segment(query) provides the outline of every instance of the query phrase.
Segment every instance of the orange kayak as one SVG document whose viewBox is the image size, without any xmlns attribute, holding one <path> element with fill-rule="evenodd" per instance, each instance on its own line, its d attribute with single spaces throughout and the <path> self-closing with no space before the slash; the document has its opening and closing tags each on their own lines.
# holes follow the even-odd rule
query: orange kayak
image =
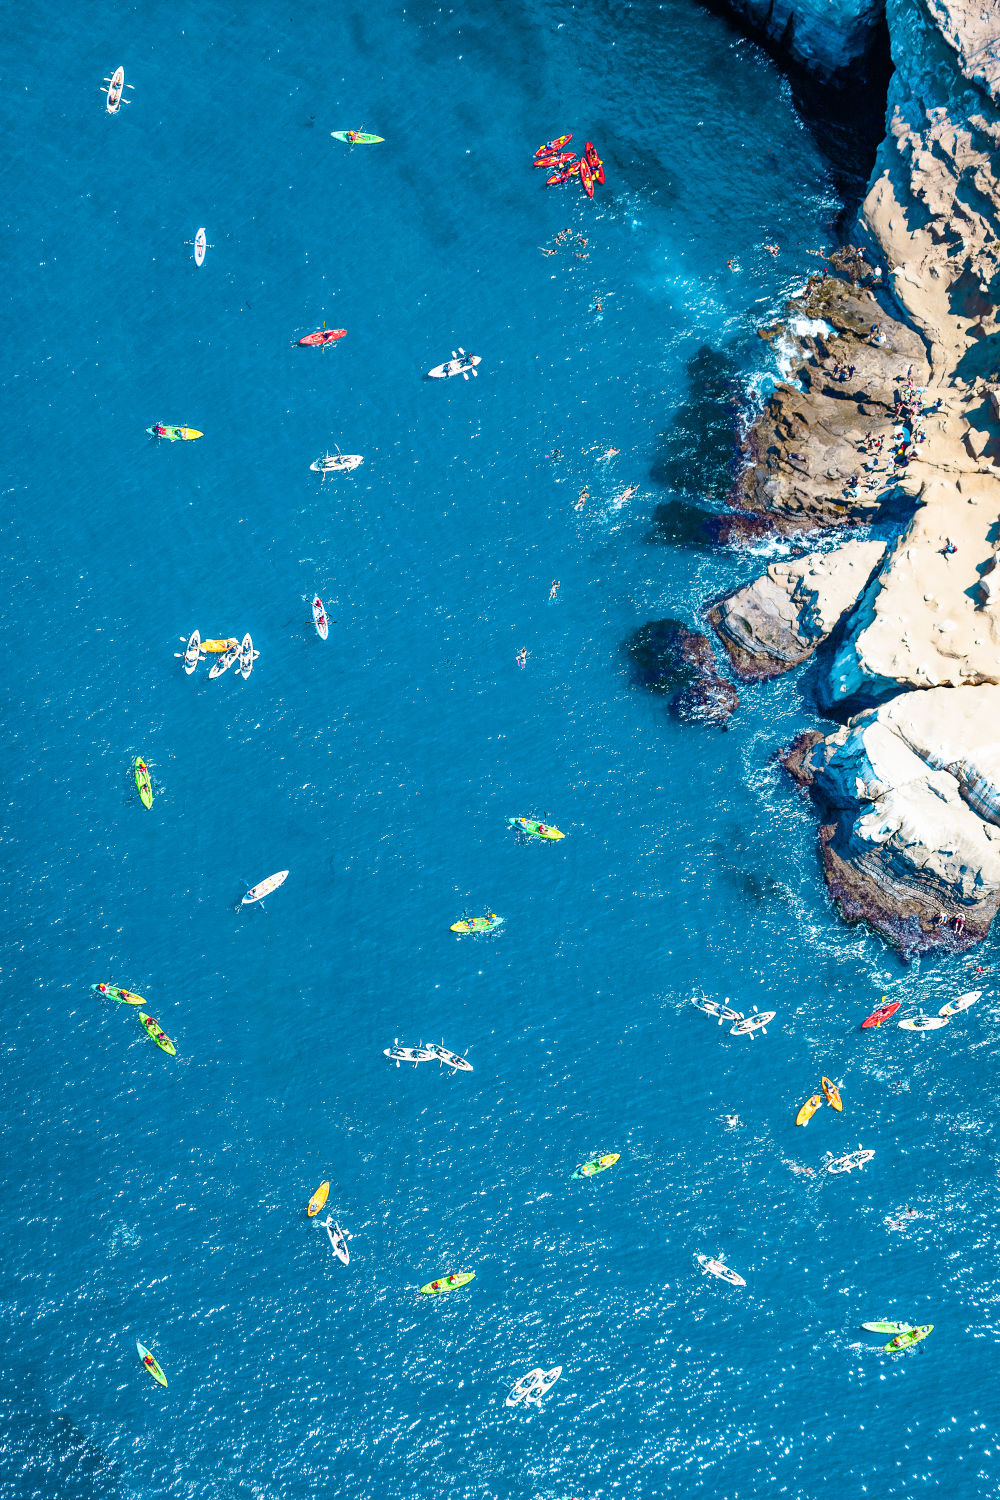
<svg viewBox="0 0 1000 1500">
<path fill-rule="evenodd" d="M 820 1094 L 816 1094 L 806 1101 L 797 1113 L 795 1122 L 798 1127 L 806 1125 L 823 1103 L 823 1098 Z"/>
<path fill-rule="evenodd" d="M 311 1217 L 316 1215 L 326 1203 L 328 1197 L 330 1186 L 329 1181 L 323 1181 L 311 1199 L 307 1207 L 307 1214 Z"/>
<path fill-rule="evenodd" d="M 843 1105 L 839 1090 L 835 1084 L 827 1077 L 821 1078 L 821 1088 L 828 1104 L 832 1106 L 835 1110 L 842 1111 Z"/>
</svg>

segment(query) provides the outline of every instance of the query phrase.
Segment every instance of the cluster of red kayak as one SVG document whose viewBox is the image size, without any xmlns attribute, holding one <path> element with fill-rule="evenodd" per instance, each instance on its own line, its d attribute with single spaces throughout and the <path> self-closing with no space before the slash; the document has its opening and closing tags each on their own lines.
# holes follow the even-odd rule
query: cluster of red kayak
<svg viewBox="0 0 1000 1500">
<path fill-rule="evenodd" d="M 567 134 L 547 143 L 535 151 L 534 167 L 548 168 L 552 174 L 546 178 L 546 185 L 557 185 L 578 176 L 589 198 L 593 198 L 595 182 L 603 185 L 605 178 L 602 160 L 591 142 L 586 142 L 584 155 L 578 158 L 571 152 L 562 149 L 572 138 L 572 134 Z"/>
</svg>

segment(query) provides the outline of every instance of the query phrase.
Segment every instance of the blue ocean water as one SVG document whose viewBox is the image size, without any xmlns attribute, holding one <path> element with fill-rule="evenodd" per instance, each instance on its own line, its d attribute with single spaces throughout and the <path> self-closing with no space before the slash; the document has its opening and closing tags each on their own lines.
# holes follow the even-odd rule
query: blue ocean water
<svg viewBox="0 0 1000 1500">
<path fill-rule="evenodd" d="M 633 686 L 621 642 L 649 618 L 699 619 L 705 598 L 761 570 L 771 553 L 738 556 L 664 544 L 657 511 L 719 490 L 704 426 L 720 420 L 714 367 L 765 380 L 772 355 L 756 334 L 811 265 L 840 208 L 824 158 L 772 64 L 695 4 L 322 7 L 228 9 L 183 3 L 119 10 L 77 5 L 30 11 L 8 26 L 5 443 L 6 852 L 2 1350 L 3 1488 L 12 1499 L 215 1495 L 223 1500 L 663 1496 L 982 1496 L 997 1484 L 990 1352 L 1000 1316 L 994 1269 L 996 1005 L 992 995 L 939 1035 L 855 1029 L 882 993 L 936 1007 L 991 956 L 903 967 L 877 940 L 841 926 L 822 892 L 813 817 L 773 763 L 773 749 L 815 718 L 807 676 L 746 691 L 731 733 L 680 726 Z M 545 190 L 530 164 L 535 145 L 566 130 L 598 142 L 609 180 L 589 204 L 577 188 Z M 184 676 L 174 655 L 195 625 L 206 636 L 252 632 L 261 656 L 249 681 Z M 779 1012 L 765 1039 L 732 1039 L 688 1003 L 698 993 Z M 391 1067 L 381 1053 L 396 1037 L 468 1050 L 473 1074 Z M 858 1324 L 878 1316 L 936 1324 L 920 1350 L 889 1362 Z M 90 994 L 97 978 L 137 989 L 179 1049 L 172 1061 L 146 1040 L 133 1011 Z M 564 1371 L 540 1412 L 505 1408 L 511 1382 L 537 1363 Z M 346 1269 L 303 1206 L 324 1177 L 334 1215 L 354 1236 Z M 846 1106 L 796 1130 L 793 1113 L 825 1073 L 842 1080 Z M 877 1153 L 866 1173 L 830 1179 L 791 1172 L 862 1143 Z M 483 355 L 477 381 L 426 382 L 422 373 L 460 344 Z M 332 443 L 366 456 L 360 471 L 323 484 L 307 465 Z M 564 843 L 523 846 L 504 826 L 521 812 L 558 822 Z M 449 922 L 488 908 L 506 917 L 496 937 L 457 939 Z M 415 1288 L 452 1267 L 477 1270 L 468 1290 L 424 1300 Z M 235 909 L 246 886 L 285 866 L 290 879 L 261 909 Z M 97 85 L 121 62 L 134 101 L 109 119 Z M 720 1254 L 748 1280 L 743 1292 L 700 1276 L 695 1254 Z M 202 428 L 200 443 L 152 445 L 143 429 L 158 419 Z M 575 1165 L 602 1150 L 622 1159 L 595 1182 L 570 1182 Z M 144 812 L 130 774 L 135 754 L 148 758 L 157 800 Z M 322 321 L 349 334 L 328 352 L 293 346 Z M 165 1392 L 142 1372 L 134 1340 L 151 1346 L 170 1378 Z M 386 144 L 349 150 L 328 132 L 364 126 Z M 324 645 L 309 619 L 315 590 L 334 621 Z M 212 248 L 198 270 L 187 243 L 202 224 Z M 886 1224 L 908 1203 L 920 1214 L 902 1232 Z"/>
</svg>

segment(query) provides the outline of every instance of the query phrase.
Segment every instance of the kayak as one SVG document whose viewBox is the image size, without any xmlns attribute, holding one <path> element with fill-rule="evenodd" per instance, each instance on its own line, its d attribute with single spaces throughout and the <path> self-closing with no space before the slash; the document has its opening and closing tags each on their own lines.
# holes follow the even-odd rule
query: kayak
<svg viewBox="0 0 1000 1500">
<path fill-rule="evenodd" d="M 934 1030 L 941 1028 L 949 1024 L 949 1018 L 943 1015 L 931 1016 L 920 1015 L 898 1022 L 899 1028 L 914 1031 Z"/>
<path fill-rule="evenodd" d="M 148 767 L 141 757 L 136 757 L 134 763 L 134 774 L 136 783 L 142 803 L 148 810 L 152 807 L 153 795 Z"/>
<path fill-rule="evenodd" d="M 323 1181 L 319 1186 L 307 1205 L 307 1214 L 311 1217 L 315 1216 L 326 1203 L 329 1193 L 330 1185 L 329 1181 Z"/>
<path fill-rule="evenodd" d="M 201 651 L 208 653 L 223 653 L 238 644 L 237 638 L 214 638 L 206 640 L 201 643 Z"/>
<path fill-rule="evenodd" d="M 863 1020 L 861 1024 L 861 1029 L 866 1029 L 874 1027 L 880 1027 L 883 1021 L 891 1017 L 900 1008 L 901 1002 L 893 1002 L 888 1004 L 884 1004 Z"/>
<path fill-rule="evenodd" d="M 559 829 L 541 822 L 521 817 L 509 817 L 508 822 L 509 826 L 518 827 L 527 834 L 548 840 L 562 840 L 565 836 Z"/>
<path fill-rule="evenodd" d="M 256 654 L 254 650 L 251 634 L 246 633 L 239 648 L 239 671 L 244 680 L 248 679 L 251 674 Z"/>
<path fill-rule="evenodd" d="M 745 1287 L 747 1284 L 744 1278 L 716 1258 L 711 1258 L 700 1254 L 695 1257 L 704 1271 L 713 1275 L 731 1285 Z"/>
<path fill-rule="evenodd" d="M 525 1404 L 540 1404 L 542 1400 L 561 1375 L 563 1367 L 559 1366 L 543 1372 L 540 1379 L 536 1379 L 534 1385 L 526 1391 L 524 1398 Z"/>
<path fill-rule="evenodd" d="M 394 1042 L 394 1047 L 383 1049 L 383 1054 L 396 1062 L 397 1068 L 402 1061 L 417 1063 L 437 1059 L 437 1052 L 431 1047 L 407 1047 Z"/>
<path fill-rule="evenodd" d="M 183 661 L 184 670 L 187 675 L 192 675 L 201 657 L 202 645 L 199 631 L 196 629 L 189 638 L 184 652 Z"/>
<path fill-rule="evenodd" d="M 558 151 L 572 139 L 572 132 L 561 136 L 539 147 L 535 154 L 536 156 L 543 155 L 551 151 Z"/>
<path fill-rule="evenodd" d="M 200 267 L 204 262 L 207 246 L 206 230 L 202 227 L 197 230 L 193 244 L 194 258 L 196 266 Z"/>
<path fill-rule="evenodd" d="M 347 329 L 322 329 L 309 334 L 297 340 L 299 346 L 323 346 L 333 343 L 347 335 Z"/>
<path fill-rule="evenodd" d="M 824 1167 L 829 1173 L 837 1174 L 851 1171 L 856 1168 L 861 1170 L 874 1156 L 874 1151 L 860 1148 L 856 1151 L 845 1155 L 840 1158 L 833 1158 L 832 1153 L 827 1153 L 824 1162 Z"/>
<path fill-rule="evenodd" d="M 331 132 L 332 137 L 350 144 L 371 144 L 383 142 L 384 138 L 374 134 L 348 130 Z"/>
<path fill-rule="evenodd" d="M 241 904 L 251 904 L 260 900 L 270 894 L 284 883 L 289 873 L 288 869 L 273 874 L 258 884 L 252 887 L 242 899 Z"/>
<path fill-rule="evenodd" d="M 456 350 L 452 350 L 452 359 L 430 369 L 427 373 L 428 378 L 446 378 L 460 375 L 467 380 L 470 374 L 474 376 L 478 373 L 476 367 L 481 361 L 481 356 L 475 355 L 469 355 L 460 347 Z"/>
<path fill-rule="evenodd" d="M 843 1111 L 843 1106 L 842 1099 L 837 1086 L 829 1079 L 824 1076 L 821 1080 L 821 1088 L 828 1104 L 838 1111 Z"/>
<path fill-rule="evenodd" d="M 554 185 L 564 183 L 578 175 L 578 163 L 574 158 L 574 161 L 564 169 L 550 176 L 546 180 L 546 185 Z"/>
<path fill-rule="evenodd" d="M 594 183 L 593 176 L 585 159 L 581 159 L 578 169 L 581 182 L 588 197 L 592 199 L 594 194 Z"/>
<path fill-rule="evenodd" d="M 327 454 L 310 464 L 310 470 L 323 473 L 349 472 L 360 466 L 364 461 L 363 456 L 338 454 L 334 455 Z"/>
<path fill-rule="evenodd" d="M 502 925 L 504 919 L 496 914 L 491 914 L 485 917 L 475 917 L 467 919 L 462 919 L 450 925 L 450 931 L 462 934 L 490 931 Z"/>
<path fill-rule="evenodd" d="M 586 142 L 584 157 L 595 182 L 603 184 L 605 180 L 602 160 L 591 142 Z"/>
<path fill-rule="evenodd" d="M 452 1273 L 445 1277 L 426 1284 L 419 1289 L 421 1294 L 432 1295 L 438 1295 L 466 1285 L 475 1278 L 476 1272 L 467 1272 L 465 1273 Z"/>
<path fill-rule="evenodd" d="M 620 1153 L 613 1153 L 604 1155 L 586 1162 L 577 1168 L 571 1175 L 572 1180 L 593 1176 L 608 1169 L 620 1159 Z"/>
<path fill-rule="evenodd" d="M 797 1113 L 795 1121 L 796 1126 L 805 1126 L 824 1102 L 821 1094 L 816 1094 L 806 1101 Z"/>
<path fill-rule="evenodd" d="M 122 94 L 124 86 L 124 68 L 120 65 L 114 72 L 108 82 L 106 97 L 106 109 L 109 114 L 114 114 L 119 110 L 122 99 Z"/>
<path fill-rule="evenodd" d="M 738 1020 L 731 1029 L 729 1034 L 734 1036 L 739 1035 L 752 1035 L 758 1030 L 766 1034 L 766 1026 L 775 1018 L 776 1012 L 756 1013 L 752 1015 Z"/>
<path fill-rule="evenodd" d="M 137 1350 L 146 1368 L 156 1381 L 166 1388 L 167 1380 L 159 1364 L 153 1355 L 137 1339 Z"/>
<path fill-rule="evenodd" d="M 510 1394 L 505 1400 L 506 1406 L 514 1406 L 527 1397 L 530 1391 L 534 1389 L 538 1382 L 545 1379 L 545 1372 L 538 1366 L 521 1377 L 515 1383 Z"/>
<path fill-rule="evenodd" d="M 443 1064 L 450 1066 L 455 1071 L 473 1071 L 473 1067 L 467 1059 L 451 1051 L 440 1044 L 429 1044 L 426 1050 Z"/>
<path fill-rule="evenodd" d="M 718 1017 L 720 1013 L 720 1008 L 719 1003 L 710 999 L 701 997 L 692 997 L 691 1003 L 704 1012 L 714 1017 Z"/>
<path fill-rule="evenodd" d="M 898 1352 L 911 1347 L 926 1338 L 933 1329 L 935 1325 L 922 1325 L 911 1328 L 905 1332 L 900 1334 L 883 1347 L 882 1352 Z"/>
<path fill-rule="evenodd" d="M 121 1003 L 136 1005 L 143 1005 L 147 1003 L 144 997 L 119 987 L 103 983 L 96 983 L 91 986 L 92 991 L 102 994 L 106 997 L 115 999 Z"/>
<path fill-rule="evenodd" d="M 217 659 L 209 670 L 209 678 L 214 679 L 222 675 L 230 669 L 240 657 L 240 647 L 234 640 Z"/>
<path fill-rule="evenodd" d="M 317 595 L 312 602 L 312 610 L 315 627 L 320 638 L 324 640 L 328 639 L 328 622 L 323 602 Z"/>
<path fill-rule="evenodd" d="M 967 1009 L 981 998 L 982 991 L 975 991 L 962 994 L 940 1008 L 938 1015 L 942 1017 L 949 1018 Z"/>
<path fill-rule="evenodd" d="M 534 167 L 561 167 L 574 160 L 576 155 L 572 152 L 561 152 L 545 154 L 535 157 Z"/>
<path fill-rule="evenodd" d="M 885 1334 L 901 1334 L 910 1331 L 913 1326 L 907 1323 L 890 1321 L 875 1321 L 871 1322 L 865 1322 L 860 1326 L 869 1331 Z"/>
<path fill-rule="evenodd" d="M 345 1265 L 349 1264 L 349 1252 L 346 1241 L 347 1237 L 339 1225 L 332 1220 L 332 1216 L 328 1216 L 327 1220 L 323 1221 L 323 1226 L 326 1230 L 334 1253 Z"/>
<path fill-rule="evenodd" d="M 176 1056 L 176 1049 L 174 1044 L 163 1032 L 156 1021 L 150 1016 L 143 1012 L 139 1012 L 139 1020 L 148 1034 L 157 1044 L 163 1050 L 172 1056 Z"/>
<path fill-rule="evenodd" d="M 163 438 L 171 442 L 179 440 L 189 441 L 199 439 L 204 435 L 201 431 L 187 427 L 157 423 L 145 430 L 149 435 L 158 438 Z"/>
</svg>

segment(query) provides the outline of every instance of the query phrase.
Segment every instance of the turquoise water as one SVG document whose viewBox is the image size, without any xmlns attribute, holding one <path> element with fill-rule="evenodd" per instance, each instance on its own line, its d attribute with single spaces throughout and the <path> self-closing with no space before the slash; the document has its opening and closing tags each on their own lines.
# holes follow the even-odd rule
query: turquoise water
<svg viewBox="0 0 1000 1500">
<path fill-rule="evenodd" d="M 991 996 L 938 1036 L 854 1029 L 882 992 L 935 1006 L 969 983 L 976 958 L 904 968 L 875 940 L 839 926 L 818 879 L 814 817 L 774 766 L 773 749 L 815 718 L 805 678 L 747 690 L 730 734 L 679 726 L 632 685 L 622 642 L 646 619 L 699 617 L 707 597 L 759 572 L 770 555 L 705 554 L 658 541 L 657 508 L 719 493 L 719 413 L 708 350 L 758 383 L 769 352 L 756 335 L 825 244 L 839 208 L 824 159 L 773 66 L 711 15 L 674 0 L 660 7 L 298 8 L 296 15 L 183 5 L 28 12 L 8 48 L 6 382 L 6 1102 L 2 1186 L 4 1490 L 21 1497 L 470 1497 L 749 1496 L 980 1496 L 997 1484 L 992 1417 L 995 1004 Z M 568 129 L 603 152 L 606 188 L 545 190 L 529 163 L 538 143 Z M 250 680 L 185 678 L 173 654 L 196 625 L 204 636 L 251 633 L 261 654 Z M 697 993 L 779 1012 L 765 1039 L 733 1039 L 687 1003 Z M 391 1067 L 381 1053 L 396 1037 L 468 1050 L 473 1074 Z M 923 1348 L 889 1363 L 857 1325 L 874 1316 L 936 1323 Z M 97 978 L 137 989 L 179 1050 L 170 1060 L 144 1037 L 133 1010 L 91 995 Z M 511 1382 L 537 1363 L 564 1369 L 541 1412 L 505 1408 Z M 333 1214 L 354 1236 L 346 1269 L 303 1206 L 325 1177 Z M 823 1179 L 789 1171 L 861 1143 L 877 1151 L 865 1174 Z M 843 1080 L 846 1111 L 791 1123 L 823 1072 Z M 460 344 L 483 356 L 477 381 L 426 382 L 422 373 Z M 356 474 L 321 483 L 307 465 L 332 443 L 366 458 Z M 567 830 L 558 846 L 520 845 L 504 819 L 523 812 Z M 135 101 L 109 119 L 97 85 L 121 61 Z M 457 939 L 448 924 L 488 908 L 506 917 L 496 937 Z M 700 1277 L 694 1255 L 720 1254 L 748 1280 L 745 1292 Z M 236 909 L 246 886 L 287 866 L 289 881 L 260 909 Z M 415 1288 L 450 1268 L 477 1270 L 470 1288 L 422 1300 Z M 143 430 L 157 419 L 202 428 L 200 443 L 152 445 Z M 622 1155 L 596 1182 L 570 1182 L 572 1169 L 599 1150 Z M 144 812 L 130 774 L 135 754 L 148 758 L 157 800 Z M 349 335 L 322 353 L 293 343 L 324 321 Z M 153 1348 L 171 1382 L 164 1392 L 141 1371 L 135 1338 Z M 328 132 L 365 126 L 385 145 L 347 150 Z M 330 640 L 317 640 L 308 609 L 314 590 L 329 604 Z M 187 243 L 202 224 L 212 247 L 199 271 Z M 884 1222 L 909 1202 L 921 1215 L 897 1232 Z M 568 226 L 574 248 L 542 255 Z"/>
</svg>

